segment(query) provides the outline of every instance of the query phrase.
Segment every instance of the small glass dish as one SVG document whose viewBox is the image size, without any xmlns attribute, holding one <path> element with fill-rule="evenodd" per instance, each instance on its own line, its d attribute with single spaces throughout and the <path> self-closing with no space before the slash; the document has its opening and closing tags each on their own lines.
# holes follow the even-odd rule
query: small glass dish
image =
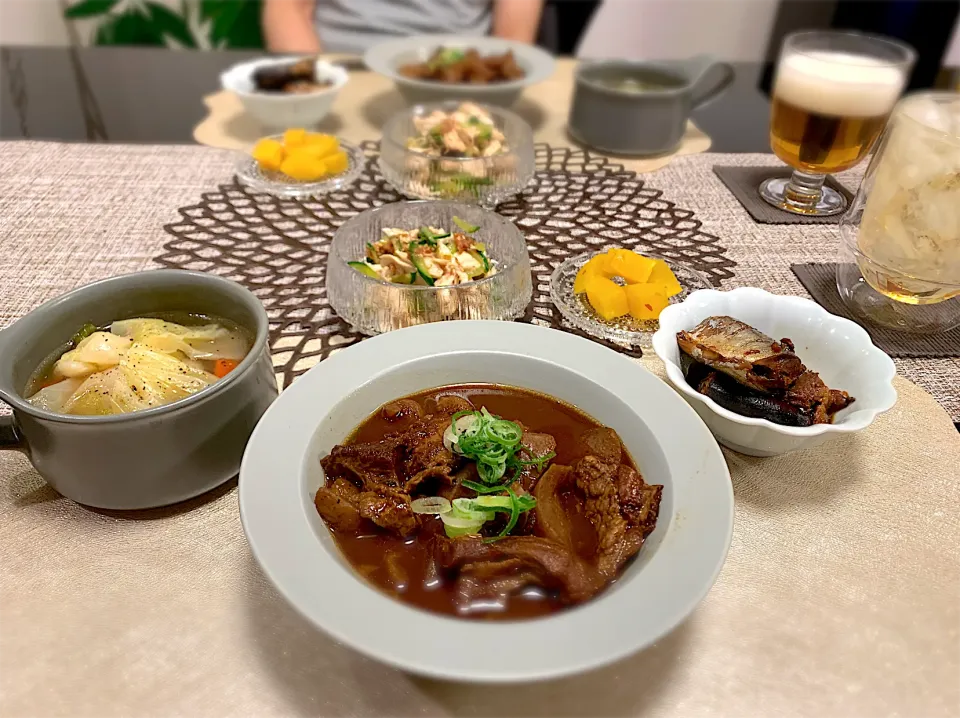
<svg viewBox="0 0 960 718">
<path fill-rule="evenodd" d="M 327 260 L 326 279 L 327 298 L 336 314 L 362 333 L 375 334 L 414 325 L 446 320 L 467 319 L 489 319 L 512 320 L 523 314 L 532 297 L 532 283 L 529 258 L 525 238 L 513 223 L 498 214 L 474 205 L 445 201 L 413 201 L 393 203 L 365 211 L 345 222 L 335 233 Z M 350 267 L 347 263 L 364 260 L 367 243 L 379 240 L 384 228 L 414 229 L 425 225 L 459 232 L 453 221 L 455 216 L 479 228 L 470 235 L 486 245 L 486 252 L 498 272 L 480 280 L 448 287 L 439 287 L 398 284 L 367 276 Z"/>
<path fill-rule="evenodd" d="M 407 140 L 417 135 L 414 119 L 437 111 L 454 112 L 462 103 L 452 102 L 419 105 L 403 110 L 392 117 L 384 127 L 380 147 L 379 167 L 382 175 L 393 187 L 406 196 L 419 199 L 443 199 L 480 204 L 490 208 L 520 193 L 533 177 L 536 168 L 532 129 L 522 118 L 512 112 L 498 107 L 482 106 L 505 137 L 509 151 L 478 158 L 431 156 L 407 148 Z"/>
<path fill-rule="evenodd" d="M 628 315 L 609 321 L 601 318 L 589 303 L 585 294 L 574 294 L 573 287 L 576 276 L 582 266 L 593 257 L 606 252 L 605 248 L 566 259 L 556 268 L 551 277 L 550 286 L 550 298 L 566 320 L 575 327 L 595 337 L 625 346 L 639 346 L 645 349 L 652 348 L 652 336 L 659 328 L 659 320 L 638 320 Z M 670 304 L 681 303 L 691 292 L 712 287 L 706 276 L 692 267 L 660 255 L 644 252 L 644 256 L 665 261 L 683 288 L 681 293 L 671 298 Z"/>
<path fill-rule="evenodd" d="M 262 170 L 257 162 L 248 151 L 243 153 L 238 160 L 235 171 L 239 182 L 254 191 L 266 193 L 281 198 L 300 199 L 324 195 L 347 187 L 357 179 L 363 170 L 366 159 L 363 150 L 356 146 L 340 140 L 340 147 L 346 153 L 348 160 L 348 168 L 339 174 L 310 182 L 296 180 L 280 172 Z M 284 135 L 278 134 L 260 138 L 282 141 Z"/>
</svg>

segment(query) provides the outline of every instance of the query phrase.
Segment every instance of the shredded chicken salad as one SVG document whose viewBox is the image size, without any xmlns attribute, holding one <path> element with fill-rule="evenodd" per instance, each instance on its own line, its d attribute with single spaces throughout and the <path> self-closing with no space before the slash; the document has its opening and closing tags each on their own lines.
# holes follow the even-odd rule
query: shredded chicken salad
<svg viewBox="0 0 960 718">
<path fill-rule="evenodd" d="M 505 136 L 495 125 L 494 121 L 488 112 L 476 104 L 464 102 L 453 112 L 436 110 L 425 116 L 412 118 L 417 134 L 407 140 L 407 148 L 429 156 L 440 157 L 475 158 L 492 156 L 510 151 Z"/>
<path fill-rule="evenodd" d="M 462 231 L 452 232 L 432 226 L 423 226 L 416 229 L 384 228 L 380 239 L 367 244 L 365 261 L 349 262 L 352 268 L 366 276 L 394 283 L 443 287 L 475 281 L 496 274 L 496 268 L 488 256 L 485 245 L 468 236 L 480 228 L 455 217 L 454 222 Z"/>
</svg>

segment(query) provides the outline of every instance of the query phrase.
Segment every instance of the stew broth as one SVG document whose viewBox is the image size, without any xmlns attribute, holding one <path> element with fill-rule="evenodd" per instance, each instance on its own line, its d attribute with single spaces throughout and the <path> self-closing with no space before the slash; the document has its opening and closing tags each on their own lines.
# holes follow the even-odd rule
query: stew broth
<svg viewBox="0 0 960 718">
<path fill-rule="evenodd" d="M 376 528 L 360 535 L 329 529 L 340 550 L 357 572 L 381 590 L 419 608 L 438 613 L 474 618 L 514 620 L 546 615 L 569 606 L 556 595 L 534 588 L 511 596 L 502 604 L 492 606 L 481 601 L 465 606 L 454 590 L 453 582 L 440 577 L 435 568 L 431 546 L 433 536 L 444 536 L 444 526 L 439 518 L 424 515 L 418 536 L 404 539 Z M 485 406 L 491 413 L 522 424 L 527 431 L 547 433 L 556 439 L 556 455 L 551 464 L 570 465 L 577 459 L 577 437 L 602 425 L 576 408 L 547 396 L 521 389 L 496 385 L 475 384 L 443 387 L 422 392 L 406 397 L 418 401 L 427 413 L 435 413 L 438 397 L 454 395 L 467 399 L 478 409 Z M 595 552 L 597 541 L 593 526 L 582 513 L 579 502 L 572 488 L 561 500 L 571 517 L 573 539 L 577 553 L 587 556 Z M 358 427 L 344 443 L 376 442 L 397 430 L 397 425 L 384 419 L 378 410 Z M 633 462 L 624 451 L 624 463 L 633 466 Z"/>
</svg>

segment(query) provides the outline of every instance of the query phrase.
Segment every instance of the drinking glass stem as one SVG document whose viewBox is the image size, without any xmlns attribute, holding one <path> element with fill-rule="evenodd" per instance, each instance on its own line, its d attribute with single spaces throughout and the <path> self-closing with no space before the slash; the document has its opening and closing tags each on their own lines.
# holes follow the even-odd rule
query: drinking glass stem
<svg viewBox="0 0 960 718">
<path fill-rule="evenodd" d="M 794 171 L 784 191 L 785 202 L 798 208 L 811 210 L 815 208 L 821 197 L 823 185 L 826 178 L 825 174 L 813 174 L 795 170 Z"/>
</svg>

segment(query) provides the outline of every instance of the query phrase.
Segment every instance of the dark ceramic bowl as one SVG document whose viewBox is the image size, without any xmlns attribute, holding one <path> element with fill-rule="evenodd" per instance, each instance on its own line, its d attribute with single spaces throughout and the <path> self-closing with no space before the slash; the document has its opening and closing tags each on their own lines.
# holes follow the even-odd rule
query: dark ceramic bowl
<svg viewBox="0 0 960 718">
<path fill-rule="evenodd" d="M 206 492 L 237 475 L 245 445 L 259 419 L 278 394 L 268 346 L 268 316 L 258 299 L 242 286 L 216 276 L 176 270 L 159 270 L 111 278 L 86 286 L 45 303 L 0 333 L 0 398 L 13 408 L 13 416 L 0 416 L 0 449 L 23 449 L 45 481 L 66 497 L 84 505 L 112 509 L 142 509 L 172 504 Z M 64 346 L 79 327 L 88 322 L 101 326 L 120 319 L 167 311 L 188 311 L 224 317 L 247 329 L 255 337 L 252 349 L 236 369 L 218 382 L 188 398 L 151 409 L 114 416 L 79 416 L 59 414 L 34 408 L 22 396 L 34 371 Z"/>
</svg>

